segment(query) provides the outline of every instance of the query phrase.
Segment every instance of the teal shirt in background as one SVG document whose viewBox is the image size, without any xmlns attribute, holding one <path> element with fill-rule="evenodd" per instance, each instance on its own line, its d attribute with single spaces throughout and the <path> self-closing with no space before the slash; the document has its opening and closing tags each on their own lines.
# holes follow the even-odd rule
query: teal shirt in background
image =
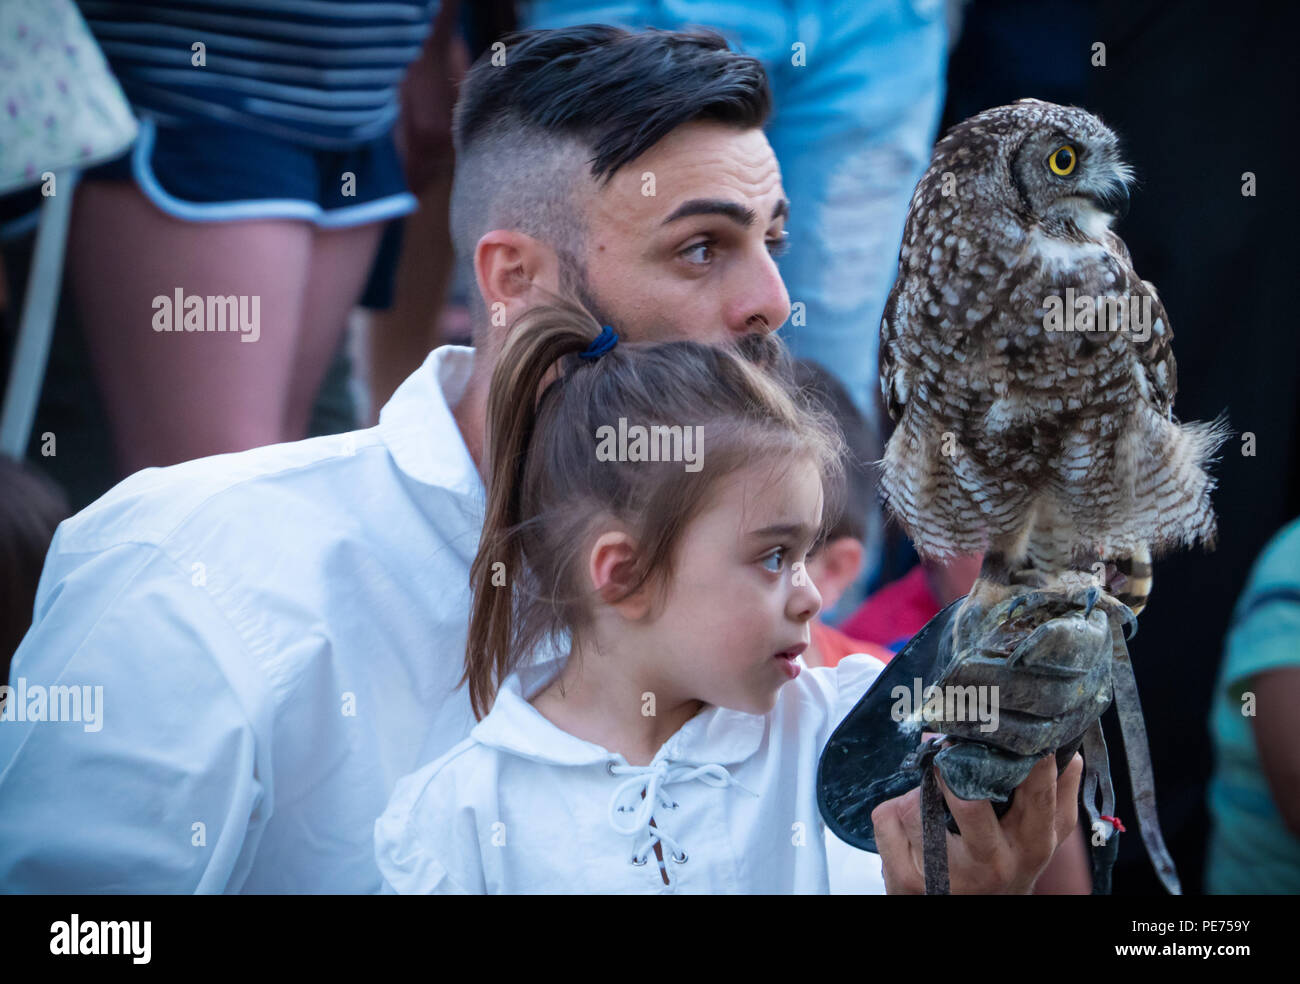
<svg viewBox="0 0 1300 984">
<path fill-rule="evenodd" d="M 1300 667 L 1300 523 L 1299 519 L 1284 527 L 1264 549 L 1236 606 L 1227 639 L 1226 653 L 1214 694 L 1209 724 L 1215 745 L 1215 769 L 1208 793 L 1212 823 L 1205 891 L 1215 894 L 1300 894 L 1300 839 L 1288 829 L 1270 792 L 1257 750 L 1251 717 L 1243 713 L 1243 692 L 1251 689 L 1253 676 L 1282 667 Z"/>
</svg>

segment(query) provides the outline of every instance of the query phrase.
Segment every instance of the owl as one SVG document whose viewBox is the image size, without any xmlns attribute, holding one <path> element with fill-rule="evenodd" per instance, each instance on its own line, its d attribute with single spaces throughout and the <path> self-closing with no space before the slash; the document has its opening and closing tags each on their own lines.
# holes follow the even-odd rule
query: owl
<svg viewBox="0 0 1300 984">
<path fill-rule="evenodd" d="M 939 560 L 984 551 L 980 583 L 1046 583 L 1066 572 L 1091 572 L 1098 586 L 1139 612 L 1150 590 L 1151 557 L 1178 545 L 1213 544 L 1215 529 L 1208 464 L 1227 434 L 1225 422 L 1181 424 L 1172 413 L 1177 377 L 1169 320 L 1153 286 L 1140 278 L 1111 222 L 1127 213 L 1132 172 L 1121 158 L 1115 134 L 1085 110 L 1028 99 L 977 114 L 943 136 L 912 198 L 900 252 L 899 271 L 882 319 L 879 379 L 887 408 L 896 425 L 882 460 L 882 493 L 922 556 Z"/>
</svg>

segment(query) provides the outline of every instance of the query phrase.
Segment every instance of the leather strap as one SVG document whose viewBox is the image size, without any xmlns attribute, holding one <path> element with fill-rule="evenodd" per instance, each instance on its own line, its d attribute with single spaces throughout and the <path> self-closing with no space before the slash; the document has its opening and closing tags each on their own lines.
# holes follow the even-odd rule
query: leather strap
<svg viewBox="0 0 1300 984">
<path fill-rule="evenodd" d="M 1112 627 L 1115 638 L 1112 675 L 1116 705 L 1127 761 L 1133 799 L 1141 836 L 1156 872 L 1166 890 L 1175 895 L 1183 894 L 1174 865 L 1162 837 L 1156 808 L 1155 787 L 1148 742 L 1134 675 L 1126 647 L 1117 627 Z"/>
</svg>

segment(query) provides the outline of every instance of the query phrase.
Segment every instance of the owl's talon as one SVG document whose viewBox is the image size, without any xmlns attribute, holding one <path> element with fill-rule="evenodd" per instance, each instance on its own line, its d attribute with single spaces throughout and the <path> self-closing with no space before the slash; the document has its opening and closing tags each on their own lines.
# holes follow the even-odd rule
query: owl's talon
<svg viewBox="0 0 1300 984">
<path fill-rule="evenodd" d="M 1136 636 L 1138 629 L 1138 621 L 1137 617 L 1129 607 L 1121 602 L 1117 607 L 1117 612 L 1124 624 L 1125 637 L 1126 641 L 1130 641 Z"/>
<path fill-rule="evenodd" d="M 1087 590 L 1087 603 L 1083 618 L 1087 619 L 1091 614 L 1100 596 L 1100 590 L 1094 587 Z"/>
<path fill-rule="evenodd" d="M 1118 619 L 1123 623 L 1126 641 L 1130 641 L 1136 636 L 1138 627 L 1138 620 L 1136 615 L 1129 606 L 1111 594 L 1103 592 L 1099 596 L 1096 602 L 1109 617 Z"/>
</svg>

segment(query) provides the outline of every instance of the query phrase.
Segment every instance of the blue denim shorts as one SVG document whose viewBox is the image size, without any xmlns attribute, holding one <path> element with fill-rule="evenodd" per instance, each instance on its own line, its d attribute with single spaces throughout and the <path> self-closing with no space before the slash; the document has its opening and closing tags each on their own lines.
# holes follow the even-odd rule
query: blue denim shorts
<svg viewBox="0 0 1300 984">
<path fill-rule="evenodd" d="M 202 222 L 259 219 L 305 220 L 323 228 L 340 228 L 396 218 L 414 211 L 418 202 L 408 190 L 391 134 L 340 151 L 316 149 L 242 127 L 207 121 L 167 126 L 145 117 L 138 140 L 130 152 L 116 160 L 89 170 L 82 180 L 133 180 L 159 209 L 179 219 Z"/>
</svg>

